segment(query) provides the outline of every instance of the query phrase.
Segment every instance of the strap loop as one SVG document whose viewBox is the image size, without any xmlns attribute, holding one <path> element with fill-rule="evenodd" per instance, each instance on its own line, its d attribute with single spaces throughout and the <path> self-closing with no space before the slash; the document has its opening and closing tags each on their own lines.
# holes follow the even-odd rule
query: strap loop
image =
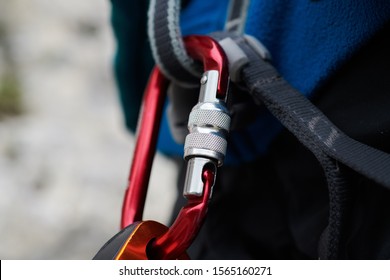
<svg viewBox="0 0 390 280">
<path fill-rule="evenodd" d="M 148 13 L 148 35 L 153 56 L 160 69 L 167 78 L 184 87 L 197 87 L 199 79 L 203 72 L 201 67 L 195 63 L 193 59 L 189 57 L 185 49 L 179 26 L 180 4 L 181 0 L 151 0 Z"/>
</svg>

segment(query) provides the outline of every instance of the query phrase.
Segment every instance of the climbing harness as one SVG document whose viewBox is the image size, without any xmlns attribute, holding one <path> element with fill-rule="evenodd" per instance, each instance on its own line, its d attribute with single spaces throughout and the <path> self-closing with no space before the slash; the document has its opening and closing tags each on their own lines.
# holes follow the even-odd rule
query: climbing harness
<svg viewBox="0 0 390 280">
<path fill-rule="evenodd" d="M 352 186 L 345 175 L 352 170 L 368 178 L 385 187 L 390 189 L 390 155 L 382 151 L 373 148 L 348 137 L 339 129 L 313 104 L 284 80 L 272 65 L 268 62 L 270 57 L 255 38 L 240 34 L 233 28 L 226 32 L 211 34 L 220 42 L 227 40 L 235 42 L 229 43 L 225 51 L 228 56 L 230 72 L 233 81 L 240 85 L 252 96 L 254 103 L 264 106 L 305 146 L 313 153 L 323 168 L 328 185 L 329 195 L 329 216 L 328 225 L 320 239 L 319 255 L 320 259 L 333 259 L 339 257 L 339 245 L 343 235 L 343 225 L 347 215 L 346 204 Z M 176 27 L 168 24 L 164 26 L 164 17 L 149 16 L 149 38 L 151 38 L 153 53 L 156 60 L 167 73 L 176 77 L 176 82 L 181 84 L 190 83 L 191 78 L 181 80 L 181 62 L 184 56 L 176 56 L 179 62 L 172 63 L 171 57 L 181 50 L 171 48 L 175 53 L 163 46 L 174 45 L 180 46 L 180 32 L 168 32 Z M 178 22 L 179 15 L 177 10 L 169 8 L 175 0 L 156 1 L 155 6 L 151 8 L 151 15 L 154 15 L 153 10 L 166 11 L 171 22 Z M 243 6 L 245 1 L 236 0 L 232 5 Z M 190 62 L 187 66 L 192 72 L 195 68 Z M 245 53 L 240 55 L 236 58 L 237 53 Z"/>
<path fill-rule="evenodd" d="M 343 233 L 342 223 L 346 216 L 345 209 L 341 206 L 351 185 L 344 175 L 347 170 L 352 170 L 390 189 L 390 155 L 352 139 L 346 135 L 339 129 L 313 104 L 284 80 L 269 62 L 270 56 L 264 47 L 252 37 L 240 34 L 240 27 L 232 22 L 226 26 L 226 32 L 215 33 L 208 36 L 190 36 L 182 39 L 178 25 L 179 1 L 173 0 L 161 1 L 151 0 L 149 13 L 149 35 L 154 56 L 158 66 L 153 69 L 144 97 L 144 103 L 137 133 L 137 141 L 122 213 L 122 231 L 112 238 L 96 255 L 94 259 L 184 259 L 188 258 L 185 252 L 197 234 L 205 217 L 218 166 L 222 165 L 226 153 L 227 139 L 231 120 L 226 106 L 229 90 L 230 74 L 232 81 L 248 92 L 256 103 L 267 108 L 296 138 L 314 154 L 323 168 L 328 185 L 330 206 L 328 226 L 320 240 L 319 257 L 323 259 L 338 258 L 340 241 Z M 194 87 L 200 79 L 201 83 L 199 101 L 190 114 L 188 123 L 189 133 L 186 138 L 184 149 L 184 156 L 188 163 L 184 192 L 188 202 L 181 210 L 172 226 L 168 228 L 154 221 L 142 221 L 142 217 L 147 187 L 158 135 L 158 130 L 169 80 L 186 87 Z M 243 4 L 247 6 L 247 1 L 232 1 Z M 230 15 L 235 17 L 232 9 Z"/>
</svg>

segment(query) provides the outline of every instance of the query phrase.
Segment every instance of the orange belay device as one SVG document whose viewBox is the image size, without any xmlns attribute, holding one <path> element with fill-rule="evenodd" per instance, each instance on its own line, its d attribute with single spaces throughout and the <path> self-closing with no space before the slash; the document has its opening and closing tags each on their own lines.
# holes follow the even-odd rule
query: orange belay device
<svg viewBox="0 0 390 280">
<path fill-rule="evenodd" d="M 152 164 L 156 148 L 159 127 L 164 105 L 167 87 L 169 82 L 156 65 L 152 72 L 144 96 L 137 133 L 136 145 L 130 172 L 128 187 L 126 191 L 122 210 L 121 231 L 107 242 L 93 259 L 188 259 L 186 251 L 196 236 L 205 218 L 216 175 L 217 167 L 222 165 L 226 151 L 227 143 L 226 139 L 230 126 L 230 116 L 226 106 L 226 102 L 229 83 L 229 77 L 227 60 L 223 50 L 215 40 L 210 37 L 194 35 L 184 38 L 184 45 L 189 56 L 203 63 L 204 72 L 201 81 L 199 101 L 191 111 L 188 123 L 189 133 L 186 138 L 184 149 L 184 158 L 188 161 L 186 179 L 183 193 L 187 200 L 187 204 L 181 209 L 175 221 L 169 228 L 155 221 L 142 221 L 143 212 Z"/>
</svg>

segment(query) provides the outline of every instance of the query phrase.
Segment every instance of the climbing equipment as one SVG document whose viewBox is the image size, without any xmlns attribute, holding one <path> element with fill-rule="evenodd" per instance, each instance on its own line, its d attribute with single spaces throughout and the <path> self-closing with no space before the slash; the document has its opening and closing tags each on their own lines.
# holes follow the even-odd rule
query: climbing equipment
<svg viewBox="0 0 390 280">
<path fill-rule="evenodd" d="M 160 122 L 166 88 L 168 80 L 163 76 L 158 67 L 153 70 L 145 93 L 139 128 L 137 132 L 137 140 L 129 179 L 129 183 L 123 204 L 121 225 L 123 230 L 107 242 L 94 259 L 106 258 L 115 259 L 131 258 L 140 259 L 169 259 L 186 258 L 185 252 L 198 232 L 207 212 L 207 206 L 211 196 L 217 170 L 223 163 L 227 145 L 226 139 L 230 125 L 230 118 L 226 103 L 228 95 L 229 77 L 226 57 L 224 52 L 217 42 L 210 37 L 204 36 L 190 36 L 184 39 L 184 44 L 189 55 L 203 64 L 204 73 L 200 80 L 200 90 L 199 101 L 193 109 L 189 117 L 188 125 L 190 133 L 186 136 L 184 157 L 188 162 L 186 180 L 183 193 L 189 202 L 181 210 L 172 226 L 168 228 L 158 223 L 150 221 L 141 222 L 146 194 L 158 133 L 158 126 Z"/>
<path fill-rule="evenodd" d="M 195 236 L 205 216 L 215 179 L 216 168 L 223 163 L 227 144 L 226 137 L 230 124 L 226 103 L 229 80 L 225 52 L 228 57 L 232 80 L 247 91 L 260 106 L 264 106 L 305 146 L 314 154 L 323 168 L 328 184 L 330 205 L 328 226 L 321 238 L 320 259 L 338 258 L 340 240 L 343 233 L 342 223 L 346 214 L 341 206 L 350 187 L 350 183 L 343 174 L 348 170 L 352 170 L 390 189 L 390 155 L 361 143 L 350 138 L 334 125 L 325 115 L 300 93 L 289 85 L 269 62 L 270 57 L 261 45 L 253 38 L 237 34 L 239 29 L 231 25 L 231 31 L 212 34 L 213 39 L 206 36 L 190 36 L 183 40 L 178 29 L 178 1 L 173 0 L 163 1 L 152 0 L 149 13 L 149 35 L 154 56 L 159 67 L 153 71 L 146 93 L 134 159 L 123 209 L 122 231 L 108 242 L 95 257 L 117 259 L 131 258 L 140 259 L 172 259 L 187 258 L 185 251 Z M 141 222 L 148 180 L 157 137 L 156 133 L 160 118 L 168 79 L 185 87 L 193 87 L 201 76 L 201 92 L 199 102 L 191 112 L 188 125 L 190 133 L 186 138 L 184 154 L 188 164 L 184 193 L 189 203 L 182 209 L 173 225 L 169 228 L 152 221 Z M 198 62 L 200 59 L 204 67 L 202 76 Z"/>
</svg>

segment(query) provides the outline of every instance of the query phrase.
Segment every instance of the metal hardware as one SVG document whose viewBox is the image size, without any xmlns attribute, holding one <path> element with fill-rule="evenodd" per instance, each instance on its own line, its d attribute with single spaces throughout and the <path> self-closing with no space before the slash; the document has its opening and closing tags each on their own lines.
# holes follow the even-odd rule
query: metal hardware
<svg viewBox="0 0 390 280">
<path fill-rule="evenodd" d="M 217 161 L 219 167 L 222 165 L 226 151 L 227 144 L 226 137 L 229 131 L 230 125 L 230 116 L 224 101 L 216 97 L 218 76 L 218 71 L 212 70 L 204 73 L 208 81 L 202 84 L 200 92 L 199 102 L 195 105 L 190 114 L 188 124 L 189 133 L 186 137 L 184 151 L 184 158 L 188 159 L 195 156 L 206 157 Z"/>
<path fill-rule="evenodd" d="M 223 164 L 227 146 L 227 135 L 229 131 L 231 119 L 225 101 L 217 98 L 217 88 L 219 73 L 215 70 L 205 71 L 201 80 L 201 86 L 199 100 L 198 104 L 195 105 L 190 114 L 188 124 L 189 133 L 185 140 L 184 157 L 188 162 L 187 171 L 184 189 L 184 196 L 193 195 L 201 196 L 203 192 L 203 183 L 201 179 L 201 175 L 205 165 L 210 164 L 220 166 Z M 224 99 L 228 98 L 226 94 Z"/>
<path fill-rule="evenodd" d="M 215 40 L 207 36 L 190 36 L 183 39 L 188 54 L 196 60 L 200 60 L 204 67 L 205 73 L 201 80 L 201 87 L 199 103 L 193 108 L 188 125 L 190 132 L 186 146 L 185 157 L 189 162 L 189 174 L 184 193 L 188 201 L 186 205 L 182 208 L 173 224 L 165 233 L 155 236 L 153 240 L 148 240 L 146 248 L 148 258 L 167 259 L 178 259 L 190 245 L 198 232 L 204 220 L 215 179 L 217 166 L 222 165 L 226 149 L 226 136 L 229 129 L 230 119 L 225 104 L 229 82 L 228 65 L 224 51 Z M 158 133 L 167 85 L 167 80 L 156 66 L 153 71 L 144 95 L 144 101 L 137 133 L 137 141 L 127 188 L 123 204 L 121 225 L 123 229 L 132 223 L 141 221 L 152 163 L 158 137 Z M 195 140 L 199 135 L 211 143 L 201 145 L 205 140 Z M 131 245 L 125 245 L 130 251 L 139 249 L 139 247 Z M 218 141 L 218 146 L 212 143 Z M 133 253 L 129 253 L 124 256 L 129 256 Z"/>
<path fill-rule="evenodd" d="M 156 66 L 152 72 L 147 86 L 145 90 L 142 106 L 140 113 L 140 120 L 136 135 L 137 139 L 135 148 L 129 177 L 129 181 L 124 198 L 122 209 L 121 224 L 121 229 L 133 223 L 142 219 L 150 175 L 158 137 L 159 127 L 165 99 L 165 93 L 168 85 L 168 81 Z"/>
<path fill-rule="evenodd" d="M 168 231 L 159 237 L 156 238 L 154 242 L 150 244 L 149 257 L 155 259 L 176 259 L 183 254 L 184 251 L 189 247 L 196 236 L 206 216 L 208 203 L 210 198 L 215 179 L 216 170 L 213 170 L 213 166 L 207 165 L 201 175 L 204 183 L 203 194 L 202 196 L 187 196 L 188 202 L 180 211 L 174 223 L 169 227 Z"/>
</svg>

